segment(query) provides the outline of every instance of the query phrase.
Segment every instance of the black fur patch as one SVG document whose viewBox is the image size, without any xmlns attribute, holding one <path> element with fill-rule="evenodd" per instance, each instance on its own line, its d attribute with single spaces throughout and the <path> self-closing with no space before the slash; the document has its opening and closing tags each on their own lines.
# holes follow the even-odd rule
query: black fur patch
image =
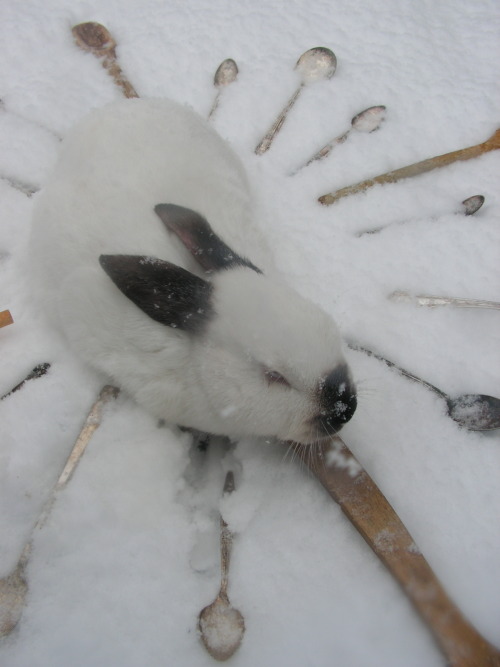
<svg viewBox="0 0 500 667">
<path fill-rule="evenodd" d="M 168 262 L 153 257 L 126 255 L 100 255 L 99 260 L 102 267 L 119 289 L 148 316 L 164 325 L 190 332 L 200 332 L 213 314 L 211 299 L 212 287 L 210 283 L 182 268 Z"/>
<path fill-rule="evenodd" d="M 182 242 L 205 271 L 210 272 L 228 269 L 240 266 L 245 266 L 259 273 L 263 272 L 245 258 L 236 253 L 217 236 L 205 218 L 193 210 L 172 204 L 157 204 L 154 210 L 168 229 L 177 235 Z"/>
</svg>

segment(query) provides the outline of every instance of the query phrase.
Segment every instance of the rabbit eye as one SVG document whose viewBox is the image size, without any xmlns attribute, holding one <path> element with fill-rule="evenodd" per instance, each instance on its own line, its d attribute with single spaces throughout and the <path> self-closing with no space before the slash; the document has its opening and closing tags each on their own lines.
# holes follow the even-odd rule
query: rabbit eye
<svg viewBox="0 0 500 667">
<path fill-rule="evenodd" d="M 269 385 L 278 384 L 287 387 L 291 387 L 291 386 L 287 379 L 277 371 L 270 370 L 266 369 L 264 372 L 265 377 Z"/>
</svg>

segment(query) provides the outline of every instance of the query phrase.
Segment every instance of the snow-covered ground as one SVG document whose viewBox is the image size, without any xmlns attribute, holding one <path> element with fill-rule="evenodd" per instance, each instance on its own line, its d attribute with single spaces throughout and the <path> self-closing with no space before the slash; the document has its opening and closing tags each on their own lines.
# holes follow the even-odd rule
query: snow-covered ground
<svg viewBox="0 0 500 667">
<path fill-rule="evenodd" d="M 0 7 L 0 174 L 42 186 L 54 164 L 61 136 L 86 112 L 121 96 L 95 58 L 74 46 L 70 26 L 89 19 L 105 24 L 117 40 L 120 63 L 141 96 L 172 97 L 207 115 L 214 97 L 213 74 L 223 58 L 234 57 L 240 69 L 239 79 L 225 90 L 213 124 L 242 158 L 252 181 L 259 218 L 292 285 L 336 317 L 345 336 L 367 345 L 452 394 L 480 392 L 500 397 L 500 314 L 495 311 L 443 308 L 434 310 L 390 302 L 386 296 L 398 288 L 412 292 L 500 300 L 498 152 L 396 184 L 377 187 L 324 208 L 317 203 L 318 195 L 419 160 L 485 141 L 499 125 L 499 7 L 494 0 L 425 1 L 331 0 L 243 3 L 232 0 L 25 0 L 2 0 Z M 231 662 L 236 666 L 339 667 L 435 667 L 445 664 L 430 635 L 390 575 L 316 481 L 287 456 L 281 446 L 247 439 L 227 454 L 219 445 L 204 455 L 190 447 L 190 437 L 173 427 L 161 427 L 123 394 L 108 409 L 69 486 L 59 495 L 48 522 L 36 534 L 29 569 L 29 595 L 20 626 L 0 646 L 0 663 L 6 667 L 119 667 L 202 666 L 211 664 L 195 628 L 199 611 L 215 597 L 219 585 L 218 510 L 235 533 L 229 597 L 246 619 L 246 637 Z M 447 416 L 444 401 L 373 359 L 347 350 L 359 386 L 360 407 L 343 432 L 344 439 L 392 503 L 455 602 L 488 640 L 500 644 L 500 535 L 499 432 L 475 433 L 462 430 Z M 16 324 L 0 330 L 2 395 L 39 362 L 52 361 L 51 372 L 0 403 L 0 576 L 10 573 L 104 380 L 81 364 L 46 323 L 36 318 L 25 289 L 25 253 L 34 201 L 0 180 L 0 310 L 10 308 Z M 306 88 L 269 152 L 259 158 L 252 150 L 298 83 L 293 66 L 301 52 L 318 45 L 332 48 L 339 61 L 334 78 Z M 354 133 L 327 158 L 290 177 L 288 173 L 330 139 L 346 130 L 356 112 L 379 103 L 388 106 L 385 124 L 374 134 Z M 474 217 L 456 215 L 463 198 L 482 193 L 487 201 Z M 224 471 L 235 468 L 237 491 L 220 502 Z M 355 236 L 362 230 L 405 220 L 375 235 Z"/>
</svg>

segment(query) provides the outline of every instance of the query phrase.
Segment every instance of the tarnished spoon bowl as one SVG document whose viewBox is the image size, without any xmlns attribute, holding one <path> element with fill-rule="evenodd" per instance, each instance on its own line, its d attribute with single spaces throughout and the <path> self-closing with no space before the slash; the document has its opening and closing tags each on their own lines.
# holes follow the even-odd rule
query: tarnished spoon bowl
<svg viewBox="0 0 500 667">
<path fill-rule="evenodd" d="M 468 430 L 482 431 L 492 430 L 500 428 L 500 399 L 488 395 L 478 394 L 464 394 L 455 398 L 445 397 L 448 408 L 448 414 L 453 420 Z"/>
<path fill-rule="evenodd" d="M 241 644 L 245 629 L 244 619 L 241 613 L 232 606 L 226 594 L 221 592 L 214 601 L 200 612 L 199 619 L 199 627 L 204 645 L 211 656 L 218 660 L 223 661 L 231 657 Z"/>
<path fill-rule="evenodd" d="M 300 75 L 302 81 L 305 85 L 321 79 L 329 79 L 334 75 L 337 65 L 337 60 L 335 54 L 329 49 L 325 47 L 314 47 L 301 55 L 296 64 L 295 69 Z"/>
</svg>

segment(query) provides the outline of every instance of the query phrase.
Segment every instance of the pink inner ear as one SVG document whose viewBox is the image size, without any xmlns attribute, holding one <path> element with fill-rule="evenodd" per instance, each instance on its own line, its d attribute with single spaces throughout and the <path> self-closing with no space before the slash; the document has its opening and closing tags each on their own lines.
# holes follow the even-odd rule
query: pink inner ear
<svg viewBox="0 0 500 667">
<path fill-rule="evenodd" d="M 192 235 L 185 228 L 176 225 L 168 226 L 178 237 L 187 249 L 194 255 L 200 254 L 200 247 L 196 244 L 194 239 Z"/>
</svg>

